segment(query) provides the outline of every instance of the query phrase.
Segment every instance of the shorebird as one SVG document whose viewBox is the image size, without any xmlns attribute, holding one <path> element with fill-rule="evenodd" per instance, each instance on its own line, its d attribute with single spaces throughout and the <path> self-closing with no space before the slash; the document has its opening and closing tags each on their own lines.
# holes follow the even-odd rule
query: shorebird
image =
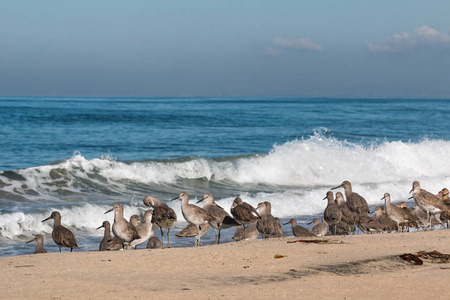
<svg viewBox="0 0 450 300">
<path fill-rule="evenodd" d="M 122 245 L 123 241 L 122 242 L 119 238 L 117 242 L 112 242 L 113 238 L 111 234 L 111 226 L 109 222 L 110 221 L 104 221 L 102 225 L 97 228 L 97 230 L 101 228 L 104 228 L 104 236 L 99 246 L 99 251 L 114 251 L 122 249 Z"/>
<path fill-rule="evenodd" d="M 255 208 L 246 202 L 242 201 L 242 199 L 238 197 L 236 198 L 235 198 L 232 204 L 230 211 L 236 221 L 244 227 L 244 241 L 246 238 L 246 225 L 248 225 L 257 222 L 255 221 L 261 217 L 259 215 Z"/>
<path fill-rule="evenodd" d="M 332 191 L 328 191 L 325 198 L 323 198 L 323 200 L 327 199 L 328 203 L 326 209 L 325 207 L 324 216 L 324 220 L 327 222 L 329 227 L 334 229 L 334 235 L 336 235 L 337 227 L 338 223 L 340 222 L 342 217 L 342 213 L 338 206 L 334 201 L 334 195 Z"/>
<path fill-rule="evenodd" d="M 437 195 L 437 196 L 442 198 L 440 199 L 448 206 L 450 206 L 449 190 L 447 188 L 443 188 Z"/>
<path fill-rule="evenodd" d="M 233 240 L 239 241 L 242 240 L 246 240 L 257 239 L 259 235 L 259 233 L 256 227 L 256 222 L 255 222 L 248 225 L 245 230 L 245 237 L 244 234 L 244 228 L 241 226 L 236 226 L 235 229 L 235 235 L 233 236 Z"/>
<path fill-rule="evenodd" d="M 363 214 L 356 216 L 356 223 L 358 227 L 362 232 L 367 233 L 376 233 L 381 232 L 384 230 L 382 225 L 375 219 Z"/>
<path fill-rule="evenodd" d="M 152 223 L 157 225 L 160 229 L 162 242 L 164 248 L 163 228 L 167 228 L 167 234 L 168 246 L 166 247 L 170 248 L 170 229 L 177 220 L 177 216 L 173 209 L 171 208 L 165 203 L 158 198 L 151 196 L 146 196 L 143 200 L 144 204 L 147 206 L 153 207 L 153 212 Z"/>
<path fill-rule="evenodd" d="M 293 218 L 287 222 L 282 225 L 292 224 L 291 225 L 292 232 L 295 237 L 306 237 L 313 236 L 313 235 L 308 229 L 297 224 L 297 220 Z"/>
<path fill-rule="evenodd" d="M 395 205 L 391 204 L 391 198 L 389 193 L 385 193 L 382 199 L 380 200 L 385 200 L 385 205 L 387 216 L 392 220 L 397 223 L 397 231 L 400 232 L 400 224 L 403 223 L 407 223 L 418 220 L 418 219 L 407 210 L 402 209 L 402 208 Z"/>
<path fill-rule="evenodd" d="M 282 228 L 279 219 L 272 216 L 271 211 L 271 206 L 270 202 L 266 201 L 258 204 L 257 209 L 259 213 L 260 218 L 256 220 L 256 227 L 258 231 L 262 236 L 266 238 L 277 237 L 282 237 Z"/>
<path fill-rule="evenodd" d="M 398 229 L 398 224 L 391 219 L 386 216 L 386 212 L 384 206 L 377 206 L 374 211 L 374 215 L 373 217 L 380 223 L 383 228 L 383 231 L 390 232 L 399 230 Z"/>
<path fill-rule="evenodd" d="M 140 219 L 139 215 L 135 214 L 130 217 L 130 221 L 129 222 L 135 227 L 136 227 L 141 223 L 141 219 Z"/>
<path fill-rule="evenodd" d="M 319 222 L 321 221 L 317 218 L 315 218 L 307 225 L 312 224 L 313 224 L 312 231 L 311 230 L 312 235 L 317 236 L 323 236 L 327 235 L 328 231 L 328 228 L 322 217 L 322 223 Z"/>
<path fill-rule="evenodd" d="M 236 226 L 240 226 L 240 224 L 236 222 L 236 220 L 229 215 L 224 209 L 215 203 L 212 193 L 205 193 L 202 199 L 198 200 L 197 203 L 204 201 L 205 203 L 203 208 L 207 213 L 211 215 L 213 219 L 210 223 L 215 230 L 216 234 L 217 244 L 220 244 L 220 235 L 221 229 L 225 229 Z"/>
<path fill-rule="evenodd" d="M 25 243 L 30 243 L 34 241 L 38 242 L 37 243 L 37 244 L 34 254 L 43 253 L 47 253 L 43 246 L 43 236 L 39 234 L 38 234 L 31 240 Z"/>
<path fill-rule="evenodd" d="M 348 181 L 344 181 L 338 186 L 331 189 L 335 189 L 343 187 L 347 201 L 347 205 L 352 212 L 359 214 L 366 214 L 370 213 L 370 211 L 368 205 L 366 201 L 363 197 L 356 193 L 352 191 L 352 187 L 350 182 Z"/>
<path fill-rule="evenodd" d="M 193 224 L 189 223 L 188 224 L 182 231 L 181 231 L 174 236 L 179 237 L 193 237 L 197 236 L 197 226 Z M 208 232 L 211 227 L 209 224 L 204 224 L 206 225 L 201 226 L 200 235 L 200 237 L 202 237 Z"/>
<path fill-rule="evenodd" d="M 147 245 L 147 249 L 163 249 L 163 245 L 161 241 L 160 241 L 158 237 L 154 236 L 152 236 L 148 241 Z"/>
<path fill-rule="evenodd" d="M 61 214 L 57 211 L 53 211 L 50 217 L 46 218 L 41 222 L 44 222 L 50 219 L 54 220 L 53 230 L 52 234 L 53 241 L 58 245 L 60 253 L 62 247 L 70 248 L 71 253 L 74 248 L 78 249 L 77 243 L 74 234 L 70 230 L 65 227 L 61 225 Z"/>
<path fill-rule="evenodd" d="M 123 216 L 123 205 L 120 203 L 114 203 L 113 208 L 105 212 L 105 214 L 114 211 L 114 222 L 112 228 L 113 232 L 115 236 L 123 241 L 124 246 L 128 245 L 133 240 L 141 238 L 138 233 L 135 226 L 127 221 Z"/>
<path fill-rule="evenodd" d="M 402 233 L 405 226 L 407 228 L 407 232 L 409 232 L 409 228 L 412 227 L 417 228 L 419 227 L 418 222 L 420 222 L 419 220 L 412 211 L 408 209 L 407 203 L 404 201 L 403 201 L 397 206 L 399 207 L 403 210 L 404 210 L 407 215 L 408 213 L 409 218 L 413 220 L 399 225 L 402 227 Z"/>
<path fill-rule="evenodd" d="M 414 181 L 410 193 L 414 193 L 411 198 L 414 198 L 416 204 L 423 210 L 427 213 L 427 229 L 429 225 L 431 229 L 431 216 L 441 213 L 441 214 L 447 221 L 450 217 L 450 208 L 443 203 L 440 198 L 433 194 L 427 191 L 420 188 L 420 184 L 418 181 Z"/>
<path fill-rule="evenodd" d="M 189 195 L 185 192 L 181 192 L 178 197 L 173 198 L 171 201 L 181 199 L 182 201 L 181 207 L 183 216 L 188 223 L 194 224 L 197 228 L 197 233 L 196 240 L 194 244 L 196 246 L 201 246 L 200 235 L 201 227 L 213 221 L 213 218 L 203 209 L 195 205 L 189 204 Z"/>
<path fill-rule="evenodd" d="M 335 203 L 337 203 L 342 215 L 341 220 L 342 226 L 339 226 L 344 228 L 347 232 L 355 232 L 356 228 L 355 227 L 356 222 L 355 218 L 353 214 L 349 209 L 342 193 L 341 192 L 337 192 L 335 196 Z"/>
<path fill-rule="evenodd" d="M 135 227 L 140 237 L 140 238 L 132 240 L 129 245 L 133 248 L 136 248 L 137 246 L 142 244 L 149 240 L 153 235 L 154 237 L 154 232 L 152 229 L 152 219 L 153 209 L 150 209 L 145 212 L 144 217 L 144 222 L 136 226 Z"/>
</svg>

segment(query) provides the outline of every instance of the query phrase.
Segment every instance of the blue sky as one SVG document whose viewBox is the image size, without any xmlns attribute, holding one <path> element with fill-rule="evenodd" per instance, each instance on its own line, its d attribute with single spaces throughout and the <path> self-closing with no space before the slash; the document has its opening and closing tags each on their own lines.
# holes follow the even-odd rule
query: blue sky
<svg viewBox="0 0 450 300">
<path fill-rule="evenodd" d="M 342 1 L 331 0 L 317 1 L 233 1 L 155 1 L 151 0 L 119 1 L 112 0 L 104 1 L 23 1 L 3 0 L 0 4 L 0 96 L 236 96 L 353 97 L 450 97 L 450 1 L 402 1 L 366 0 Z"/>
</svg>

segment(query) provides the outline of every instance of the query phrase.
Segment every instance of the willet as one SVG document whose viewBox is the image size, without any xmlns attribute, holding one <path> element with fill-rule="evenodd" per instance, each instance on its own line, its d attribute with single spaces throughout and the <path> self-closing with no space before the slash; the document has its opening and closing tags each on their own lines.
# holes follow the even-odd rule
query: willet
<svg viewBox="0 0 450 300">
<path fill-rule="evenodd" d="M 61 247 L 70 248 L 71 253 L 74 248 L 78 249 L 77 243 L 74 234 L 68 229 L 61 225 L 61 214 L 57 211 L 53 211 L 50 217 L 46 218 L 41 222 L 44 222 L 50 219 L 54 220 L 53 230 L 52 233 L 52 237 L 54 241 L 58 246 L 61 253 Z"/>
<path fill-rule="evenodd" d="M 383 231 L 390 232 L 399 230 L 398 229 L 398 224 L 391 219 L 386 216 L 386 212 L 384 208 L 384 206 L 377 206 L 374 211 L 374 215 L 373 217 L 380 223 L 383 228 Z"/>
<path fill-rule="evenodd" d="M 418 219 L 418 225 L 423 228 L 426 228 L 427 226 L 427 213 L 423 211 L 420 207 L 415 204 L 411 207 L 411 211 Z M 438 222 L 433 216 L 431 219 L 431 225 L 434 226 L 439 224 L 442 222 Z"/>
<path fill-rule="evenodd" d="M 197 233 L 196 240 L 194 244 L 196 246 L 201 246 L 200 235 L 201 227 L 213 221 L 213 218 L 203 209 L 195 205 L 189 204 L 189 195 L 185 192 L 181 192 L 179 196 L 172 199 L 173 200 L 181 199 L 182 201 L 181 207 L 183 216 L 187 222 L 196 225 L 197 229 Z"/>
<path fill-rule="evenodd" d="M 233 240 L 239 241 L 244 240 L 258 239 L 259 233 L 256 227 L 256 222 L 253 223 L 249 224 L 245 229 L 245 237 L 244 234 L 244 228 L 241 226 L 236 226 L 235 229 L 235 235 L 233 236 Z"/>
<path fill-rule="evenodd" d="M 137 227 L 141 222 L 140 216 L 136 214 L 135 214 L 131 216 L 130 219 L 130 223 L 135 227 Z"/>
<path fill-rule="evenodd" d="M 189 223 L 188 224 L 182 231 L 181 231 L 174 236 L 179 237 L 193 237 L 197 236 L 198 232 L 197 231 L 197 226 L 193 224 Z M 209 224 L 204 224 L 206 225 L 201 226 L 200 235 L 200 237 L 202 237 L 208 232 L 211 227 Z"/>
<path fill-rule="evenodd" d="M 397 223 L 397 231 L 400 232 L 400 224 L 403 223 L 407 223 L 413 221 L 415 221 L 417 218 L 411 214 L 408 214 L 408 211 L 401 208 L 395 205 L 391 204 L 391 198 L 389 193 L 385 193 L 383 198 L 381 198 L 381 200 L 385 200 L 385 207 L 387 215 L 390 219 Z"/>
<path fill-rule="evenodd" d="M 272 216 L 271 211 L 271 206 L 270 202 L 266 201 L 258 204 L 257 209 L 259 213 L 260 218 L 256 220 L 256 227 L 258 231 L 262 236 L 266 238 L 277 237 L 282 237 L 282 228 L 279 219 L 278 220 Z"/>
<path fill-rule="evenodd" d="M 161 241 L 160 241 L 158 237 L 154 236 L 152 236 L 148 241 L 147 245 L 147 249 L 163 249 L 163 245 Z"/>
<path fill-rule="evenodd" d="M 335 189 L 343 187 L 347 201 L 347 205 L 352 212 L 359 214 L 366 214 L 370 213 L 370 211 L 368 205 L 366 201 L 363 197 L 356 193 L 352 191 L 352 187 L 350 182 L 345 180 L 342 184 L 336 187 L 332 188 L 332 190 Z"/>
<path fill-rule="evenodd" d="M 256 220 L 260 217 L 258 213 L 255 208 L 246 202 L 242 201 L 242 199 L 238 197 L 236 198 L 235 198 L 232 204 L 230 211 L 236 221 L 244 227 L 244 241 L 246 238 L 246 225 L 248 225 L 256 222 Z"/>
<path fill-rule="evenodd" d="M 336 192 L 335 199 L 335 204 L 336 202 L 342 214 L 341 221 L 342 222 L 344 222 L 342 227 L 348 232 L 355 232 L 356 228 L 355 227 L 356 222 L 355 218 L 353 214 L 349 209 L 342 193 L 340 192 Z M 344 225 L 347 224 L 347 226 Z"/>
<path fill-rule="evenodd" d="M 38 234 L 31 240 L 25 243 L 30 243 L 34 241 L 38 242 L 37 243 L 37 244 L 34 254 L 45 253 L 47 253 L 43 246 L 43 236 L 39 234 Z"/>
<path fill-rule="evenodd" d="M 440 213 L 447 221 L 450 217 L 450 209 L 442 202 L 440 198 L 433 194 L 425 190 L 420 188 L 420 184 L 418 181 L 414 181 L 410 193 L 413 193 L 412 197 L 415 201 L 418 206 L 427 213 L 427 229 L 429 225 L 431 229 L 431 215 L 439 214 Z"/>
<path fill-rule="evenodd" d="M 338 206 L 334 201 L 334 195 L 332 191 L 328 191 L 325 198 L 323 198 L 323 200 L 327 199 L 328 203 L 327 206 L 324 211 L 324 219 L 328 224 L 329 227 L 334 229 L 334 235 L 336 235 L 337 227 L 338 223 L 340 222 L 342 217 L 342 213 Z"/>
<path fill-rule="evenodd" d="M 123 241 L 119 239 L 118 240 L 117 242 L 112 242 L 113 238 L 111 234 L 111 226 L 109 222 L 110 221 L 104 221 L 102 225 L 97 228 L 97 230 L 101 228 L 104 228 L 104 236 L 99 246 L 99 251 L 116 251 L 122 249 L 122 245 Z"/>
<path fill-rule="evenodd" d="M 143 200 L 144 204 L 147 206 L 153 207 L 153 212 L 152 223 L 157 225 L 160 229 L 162 242 L 164 248 L 163 228 L 167 228 L 167 234 L 168 246 L 166 247 L 170 248 L 170 229 L 177 220 L 176 212 L 165 203 L 158 198 L 151 196 L 146 196 Z"/>
<path fill-rule="evenodd" d="M 406 222 L 399 225 L 402 227 L 402 231 L 403 233 L 403 228 L 406 227 L 408 233 L 410 227 L 419 228 L 418 221 L 419 223 L 419 219 L 413 214 L 411 210 L 409 210 L 406 202 L 404 201 L 402 201 L 399 206 L 403 211 L 404 209 L 405 214 L 408 214 L 409 218 L 413 221 Z"/>
<path fill-rule="evenodd" d="M 297 224 L 297 220 L 293 218 L 287 222 L 282 225 L 292 224 L 291 225 L 292 232 L 295 237 L 306 237 L 313 236 L 313 235 L 308 229 Z"/>
<path fill-rule="evenodd" d="M 203 208 L 208 214 L 212 216 L 213 220 L 210 222 L 211 226 L 215 229 L 216 232 L 217 244 L 220 244 L 220 235 L 221 229 L 225 229 L 236 226 L 240 226 L 240 224 L 236 222 L 236 220 L 229 215 L 224 209 L 215 203 L 212 193 L 205 193 L 203 198 L 197 201 L 197 203 L 204 201 L 205 203 Z"/>
<path fill-rule="evenodd" d="M 136 248 L 137 246 L 142 244 L 146 242 L 154 235 L 154 231 L 152 229 L 152 219 L 153 209 L 150 209 L 145 212 L 144 217 L 144 222 L 135 227 L 140 237 L 140 238 L 132 240 L 129 245 L 133 248 Z"/>
<path fill-rule="evenodd" d="M 307 224 L 313 224 L 312 230 L 311 233 L 315 236 L 326 236 L 328 233 L 328 229 L 327 225 L 322 218 L 322 223 L 319 222 L 321 221 L 317 218 L 315 218 L 312 220 L 313 221 Z"/>
<path fill-rule="evenodd" d="M 383 231 L 384 230 L 382 225 L 374 218 L 372 218 L 364 214 L 362 214 L 356 216 L 356 223 L 358 227 L 362 232 L 367 233 L 378 233 Z"/>
<path fill-rule="evenodd" d="M 123 241 L 124 246 L 128 245 L 132 241 L 140 238 L 135 226 L 127 221 L 123 216 L 123 205 L 120 203 L 114 203 L 113 208 L 105 212 L 105 214 L 114 211 L 114 222 L 112 228 L 113 232 L 115 236 Z"/>
</svg>

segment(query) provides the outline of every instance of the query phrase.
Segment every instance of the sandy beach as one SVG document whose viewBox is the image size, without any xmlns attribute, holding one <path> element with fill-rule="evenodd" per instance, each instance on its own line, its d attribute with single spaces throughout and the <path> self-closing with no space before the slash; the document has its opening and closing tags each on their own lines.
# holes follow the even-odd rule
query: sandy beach
<svg viewBox="0 0 450 300">
<path fill-rule="evenodd" d="M 448 299 L 449 295 L 445 288 L 450 272 L 450 265 L 422 257 L 423 265 L 417 265 L 399 258 L 401 254 L 436 251 L 446 254 L 450 253 L 450 229 L 420 232 L 327 237 L 310 239 L 324 241 L 319 243 L 307 242 L 296 237 L 248 241 L 198 247 L 151 250 L 134 250 L 114 252 L 69 252 L 5 257 L 0 259 L 0 266 L 3 271 L 3 282 L 0 288 L 1 298 L 68 299 L 137 298 L 150 297 L 158 299 L 191 298 L 259 299 L 264 298 L 351 299 L 372 298 L 395 299 L 422 299 L 427 296 L 436 299 Z"/>
</svg>

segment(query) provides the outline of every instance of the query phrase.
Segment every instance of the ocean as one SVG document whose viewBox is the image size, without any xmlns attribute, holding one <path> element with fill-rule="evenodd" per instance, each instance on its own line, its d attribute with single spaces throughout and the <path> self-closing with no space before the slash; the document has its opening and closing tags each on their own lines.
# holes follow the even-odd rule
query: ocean
<svg viewBox="0 0 450 300">
<path fill-rule="evenodd" d="M 42 223 L 55 209 L 61 212 L 63 224 L 75 233 L 81 251 L 97 251 L 104 230 L 96 230 L 105 219 L 113 223 L 113 214 L 104 214 L 116 201 L 125 205 L 125 218 L 137 213 L 142 215 L 147 208 L 141 200 L 147 195 L 153 195 L 168 203 L 178 215 L 178 221 L 171 231 L 171 247 L 192 247 L 195 239 L 174 237 L 186 224 L 181 213 L 180 202 L 169 200 L 186 191 L 192 200 L 201 199 L 206 192 L 212 193 L 217 203 L 228 211 L 234 198 L 239 197 L 255 206 L 261 201 L 271 201 L 273 215 L 285 221 L 295 217 L 303 227 L 314 218 L 322 215 L 326 206 L 325 193 L 345 180 L 352 182 L 353 190 L 365 197 L 371 208 L 382 204 L 383 193 L 390 192 L 393 202 L 407 201 L 412 206 L 409 192 L 414 180 L 420 181 L 422 188 L 435 193 L 450 185 L 450 128 L 447 124 L 450 107 L 447 99 L 348 99 L 258 98 L 142 98 L 0 97 L 0 257 L 34 253 L 35 243 L 25 244 L 38 233 L 44 235 L 44 247 L 51 252 L 59 251 L 51 238 L 52 221 Z M 221 242 L 233 242 L 234 229 L 222 230 Z M 212 228 L 202 239 L 203 245 L 214 243 L 215 234 Z M 290 225 L 285 225 L 284 236 L 291 236 Z M 159 229 L 155 229 L 156 236 L 160 236 Z"/>
</svg>

